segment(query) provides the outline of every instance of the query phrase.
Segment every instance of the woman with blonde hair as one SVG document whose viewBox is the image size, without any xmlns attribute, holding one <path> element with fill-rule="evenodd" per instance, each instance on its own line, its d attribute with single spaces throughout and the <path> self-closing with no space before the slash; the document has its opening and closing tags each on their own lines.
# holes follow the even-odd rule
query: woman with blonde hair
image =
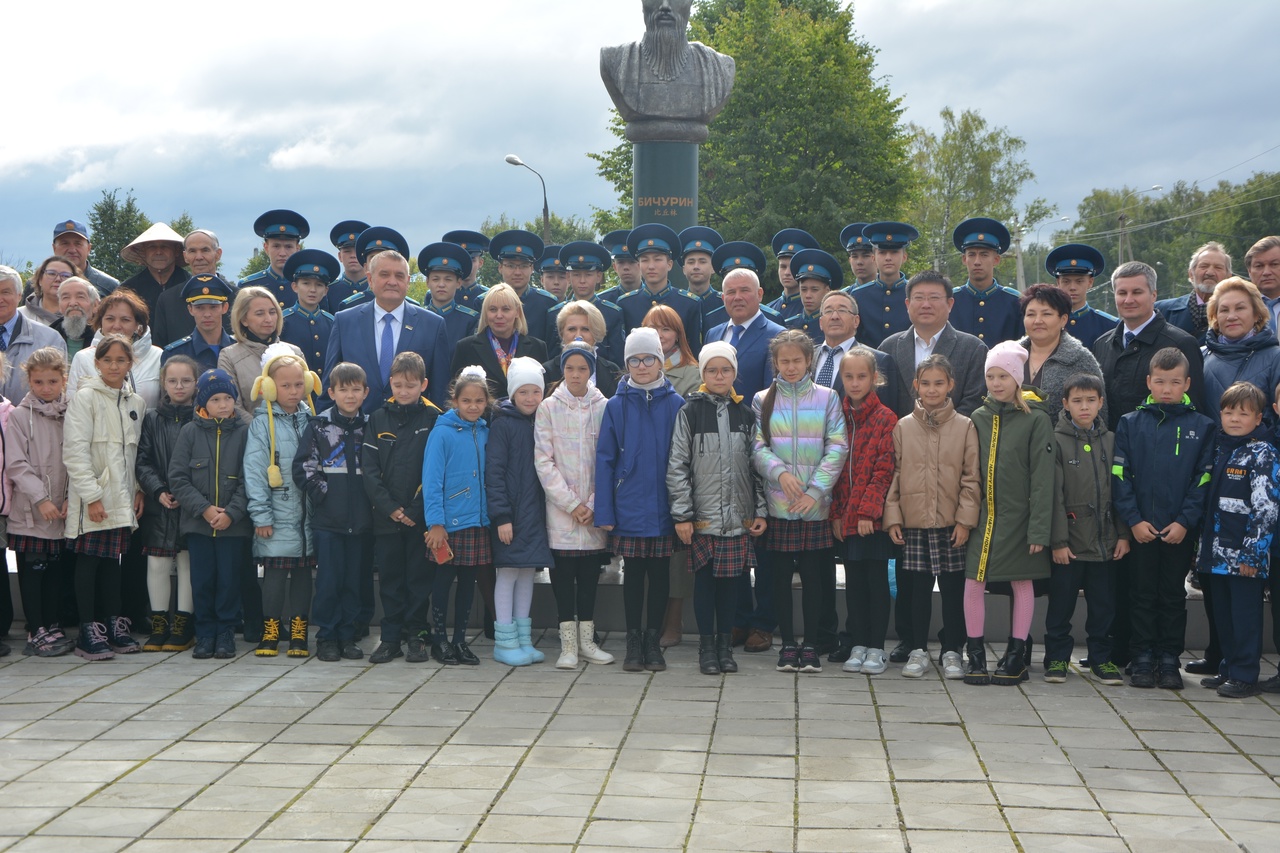
<svg viewBox="0 0 1280 853">
<path fill-rule="evenodd" d="M 589 347 L 595 357 L 591 382 L 606 399 L 612 398 L 617 388 L 618 381 L 623 372 L 620 366 L 602 357 L 598 347 L 607 334 L 607 324 L 602 313 L 596 305 L 584 300 L 578 300 L 567 303 L 557 315 L 556 325 L 561 344 L 561 350 L 579 341 Z M 562 362 L 558 355 L 543 363 L 548 389 L 563 379 Z"/>
<path fill-rule="evenodd" d="M 1236 381 L 1248 382 L 1261 389 L 1266 396 L 1268 405 L 1263 413 L 1265 424 L 1275 424 L 1275 414 L 1270 404 L 1274 403 L 1276 386 L 1280 379 L 1280 343 L 1268 309 L 1260 292 L 1254 284 L 1239 277 L 1230 277 L 1218 283 L 1206 306 L 1209 328 L 1206 334 L 1204 349 L 1205 414 L 1217 421 L 1219 414 L 1219 401 L 1224 391 Z"/>
<path fill-rule="evenodd" d="M 264 287 L 251 286 L 241 288 L 235 298 L 231 311 L 231 332 L 237 342 L 222 350 L 218 358 L 218 368 L 225 370 L 234 378 L 239 392 L 236 403 L 237 410 L 252 418 L 255 414 L 252 390 L 255 381 L 262 373 L 262 357 L 268 346 L 278 342 L 283 328 L 283 317 L 280 305 L 273 294 Z M 300 357 L 305 358 L 301 350 L 291 344 L 286 344 Z"/>
</svg>

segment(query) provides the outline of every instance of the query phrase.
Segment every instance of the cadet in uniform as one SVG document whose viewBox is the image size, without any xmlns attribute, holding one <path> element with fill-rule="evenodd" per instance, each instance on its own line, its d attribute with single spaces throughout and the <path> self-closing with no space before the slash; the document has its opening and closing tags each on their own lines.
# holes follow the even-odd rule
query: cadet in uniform
<svg viewBox="0 0 1280 853">
<path fill-rule="evenodd" d="M 620 284 L 604 291 L 600 295 L 606 300 L 616 305 L 622 296 L 638 289 L 642 283 L 637 259 L 631 253 L 627 246 L 630 229 L 620 229 L 606 234 L 601 242 L 610 252 L 614 272 Z"/>
<path fill-rule="evenodd" d="M 304 249 L 294 254 L 285 265 L 284 274 L 291 282 L 299 300 L 292 306 L 284 310 L 281 340 L 298 347 L 303 353 L 309 369 L 319 375 L 323 369 L 330 335 L 334 322 L 334 316 L 321 308 L 328 294 L 329 284 L 339 276 L 343 265 L 337 258 L 325 251 L 316 249 Z"/>
<path fill-rule="evenodd" d="M 820 327 L 820 314 L 822 301 L 829 291 L 843 289 L 843 272 L 838 260 L 830 254 L 820 249 L 804 249 L 791 256 L 790 273 L 796 278 L 803 311 L 785 321 L 786 328 L 804 331 L 818 346 L 825 340 L 825 334 Z"/>
<path fill-rule="evenodd" d="M 360 262 L 355 247 L 358 236 L 370 227 L 367 223 L 356 220 L 348 220 L 336 224 L 330 234 L 331 243 L 337 250 L 337 257 L 343 269 L 341 276 L 331 283 L 323 308 L 331 314 L 341 309 L 342 303 L 354 293 L 367 290 L 368 283 L 363 266 Z"/>
<path fill-rule="evenodd" d="M 225 330 L 223 321 L 235 292 L 229 285 L 216 275 L 202 274 L 191 277 L 182 289 L 182 297 L 195 322 L 195 330 L 190 334 L 166 346 L 162 352 L 161 363 L 175 355 L 182 355 L 194 359 L 200 367 L 200 373 L 216 368 L 219 354 L 222 348 L 233 344 L 234 340 Z"/>
<path fill-rule="evenodd" d="M 1119 318 L 1092 308 L 1087 301 L 1088 292 L 1092 288 L 1094 280 L 1105 268 L 1105 260 L 1101 252 L 1090 246 L 1082 244 L 1066 244 L 1052 250 L 1046 257 L 1045 267 L 1071 299 L 1072 307 L 1066 330 L 1090 350 L 1098 337 L 1116 327 Z"/>
<path fill-rule="evenodd" d="M 368 260 L 381 251 L 391 249 L 397 252 L 407 259 L 411 256 L 407 242 L 401 234 L 393 229 L 383 226 L 374 226 L 366 229 L 357 236 L 355 246 L 357 259 L 362 268 L 368 270 Z M 366 287 L 362 290 L 357 291 L 342 301 L 339 310 L 346 310 L 373 301 L 374 297 L 366 282 Z M 409 303 L 418 304 L 414 299 L 406 298 Z"/>
<path fill-rule="evenodd" d="M 853 281 L 845 290 L 851 293 L 855 289 L 872 282 L 876 276 L 876 268 L 873 247 L 863 234 L 868 223 L 852 223 L 843 229 L 840 236 L 841 243 L 848 255 Z"/>
<path fill-rule="evenodd" d="M 1003 224 L 990 218 L 972 218 L 964 221 L 953 231 L 953 243 L 960 252 L 970 277 L 965 285 L 955 289 L 950 321 L 954 328 L 977 337 L 990 347 L 1007 340 L 1018 340 L 1024 335 L 1022 315 L 1018 305 L 1019 293 L 1015 290 L 1001 286 L 995 277 L 995 270 L 1011 241 L 1009 232 Z"/>
<path fill-rule="evenodd" d="M 472 260 L 470 252 L 458 244 L 443 241 L 428 245 L 418 255 L 419 270 L 427 277 L 428 298 L 424 300 L 424 307 L 444 319 L 449 351 L 451 356 L 459 340 L 475 334 L 479 316 L 479 312 L 457 302 L 456 295 L 462 283 L 472 273 Z"/>
<path fill-rule="evenodd" d="M 863 237 L 874 246 L 874 255 L 878 272 L 873 281 L 852 291 L 862 319 L 859 335 L 859 342 L 878 349 L 885 337 L 905 330 L 911 326 L 906 307 L 906 278 L 900 268 L 905 264 L 909 244 L 920 237 L 918 230 L 905 223 L 884 221 L 870 224 L 864 228 Z"/>
<path fill-rule="evenodd" d="M 678 234 L 666 225 L 650 223 L 631 230 L 626 245 L 641 267 L 642 283 L 640 288 L 622 296 L 617 304 L 622 311 L 625 334 L 640 326 L 653 304 L 664 304 L 674 309 L 682 321 L 686 338 L 695 355 L 701 350 L 702 310 L 700 301 L 685 291 L 676 288 L 670 283 L 669 276 L 679 244 Z"/>
<path fill-rule="evenodd" d="M 802 306 L 799 298 L 798 285 L 790 272 L 790 260 L 795 253 L 805 248 L 819 248 L 819 244 L 813 236 L 801 229 L 789 228 L 777 232 L 772 241 L 772 248 L 778 262 L 778 279 L 784 293 L 768 304 L 785 320 L 802 312 Z"/>
<path fill-rule="evenodd" d="M 560 256 L 562 264 L 568 272 L 569 290 L 564 301 L 555 306 L 548 313 L 547 322 L 550 339 L 546 342 L 550 359 L 556 357 L 562 348 L 557 322 L 561 309 L 572 300 L 587 301 L 596 306 L 604 317 L 606 328 L 605 340 L 596 342 L 598 357 L 619 365 L 624 361 L 625 338 L 623 330 L 623 316 L 619 307 L 596 293 L 610 265 L 610 252 L 602 245 L 586 241 L 575 241 L 563 247 Z"/>
<path fill-rule="evenodd" d="M 477 277 L 484 264 L 484 257 L 490 247 L 490 240 L 480 232 L 465 230 L 453 230 L 442 236 L 442 241 L 461 246 L 472 258 L 471 270 L 459 287 L 454 297 L 456 302 L 469 308 L 474 311 L 479 312 L 483 297 L 489 289 L 477 283 Z"/>
<path fill-rule="evenodd" d="M 288 259 L 299 250 L 300 242 L 309 235 L 309 225 L 304 218 L 292 210 L 271 210 L 258 217 L 254 224 L 254 232 L 263 239 L 263 250 L 269 260 L 268 267 L 241 280 L 237 287 L 262 286 L 274 295 L 282 309 L 292 306 L 297 300 L 290 283 L 284 276 L 283 270 Z"/>
<path fill-rule="evenodd" d="M 723 305 L 722 295 L 712 287 L 711 281 L 715 270 L 713 262 L 714 252 L 725 242 L 720 234 L 711 228 L 700 226 L 693 226 L 680 231 L 678 238 L 681 249 L 681 264 L 688 286 L 688 292 L 702 303 L 702 326 L 704 330 L 711 328 L 707 323 L 707 316 Z"/>
<path fill-rule="evenodd" d="M 736 269 L 744 268 L 755 272 L 758 278 L 763 276 L 767 264 L 767 260 L 762 250 L 753 244 L 745 241 L 731 241 L 724 244 L 714 252 L 711 264 L 723 281 L 726 275 Z M 704 315 L 703 322 L 704 336 L 717 326 L 730 321 L 727 313 L 722 303 L 719 307 Z M 774 309 L 761 302 L 759 309 L 766 319 L 780 326 L 784 325 L 784 321 Z"/>
<path fill-rule="evenodd" d="M 564 246 L 554 244 L 545 246 L 538 263 L 539 283 L 540 287 L 548 292 L 559 302 L 565 300 L 568 287 L 568 276 L 560 258 L 560 251 Z"/>
<path fill-rule="evenodd" d="M 516 229 L 502 232 L 491 239 L 490 255 L 498 261 L 502 281 L 512 287 L 521 300 L 528 329 L 528 335 L 546 344 L 555 331 L 548 331 L 547 322 L 548 311 L 560 301 L 549 292 L 531 283 L 536 263 L 543 256 L 544 244 L 540 238 L 528 231 Z"/>
</svg>

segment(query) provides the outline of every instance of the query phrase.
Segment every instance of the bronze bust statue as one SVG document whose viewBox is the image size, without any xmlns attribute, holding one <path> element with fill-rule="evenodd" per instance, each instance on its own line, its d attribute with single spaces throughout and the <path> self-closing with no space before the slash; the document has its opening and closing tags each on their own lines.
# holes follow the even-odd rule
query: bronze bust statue
<svg viewBox="0 0 1280 853">
<path fill-rule="evenodd" d="M 731 92 L 735 74 L 735 60 L 698 42 L 689 42 L 686 33 L 693 0 L 642 0 L 646 33 L 640 41 L 601 49 L 601 76 L 616 107 L 627 125 L 626 134 L 631 141 L 705 142 L 708 136 L 708 125 L 723 108 Z"/>
</svg>

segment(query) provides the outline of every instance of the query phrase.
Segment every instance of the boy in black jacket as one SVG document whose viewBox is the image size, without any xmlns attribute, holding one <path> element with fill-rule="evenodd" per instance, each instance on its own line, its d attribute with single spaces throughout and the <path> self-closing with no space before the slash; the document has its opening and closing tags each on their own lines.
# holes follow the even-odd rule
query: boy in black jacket
<svg viewBox="0 0 1280 853">
<path fill-rule="evenodd" d="M 1190 387 L 1189 362 L 1180 350 L 1168 346 L 1152 356 L 1147 383 L 1151 395 L 1137 409 L 1121 418 L 1116 431 L 1112 495 L 1117 517 L 1132 530 L 1133 541 L 1129 557 L 1132 669 L 1130 686 L 1144 688 L 1182 689 L 1179 660 L 1185 638 L 1186 616 L 1184 580 L 1191 566 L 1197 530 L 1203 518 L 1213 460 L 1215 425 L 1211 419 L 1197 412 L 1187 396 Z"/>
<path fill-rule="evenodd" d="M 370 657 L 370 663 L 385 663 L 403 655 L 402 644 L 407 634 L 408 644 L 406 660 L 412 663 L 428 661 L 431 635 L 429 620 L 431 591 L 436 567 L 427 560 L 423 542 L 424 522 L 421 473 L 426 440 L 441 411 L 423 396 L 427 386 L 426 369 L 422 357 L 410 351 L 396 355 L 389 374 L 392 397 L 368 417 L 362 454 L 364 491 L 372 505 L 376 563 L 379 567 L 380 593 L 383 609 L 380 643 Z"/>
<path fill-rule="evenodd" d="M 357 365 L 343 361 L 330 372 L 328 393 L 335 405 L 309 422 L 292 465 L 293 481 L 308 494 L 318 561 L 311 617 L 317 626 L 317 657 L 322 661 L 363 658 L 363 652 L 355 642 L 355 623 L 359 610 L 363 535 L 372 527 L 372 515 L 362 482 L 361 453 L 366 423 L 361 407 L 368 394 L 365 372 Z"/>
</svg>

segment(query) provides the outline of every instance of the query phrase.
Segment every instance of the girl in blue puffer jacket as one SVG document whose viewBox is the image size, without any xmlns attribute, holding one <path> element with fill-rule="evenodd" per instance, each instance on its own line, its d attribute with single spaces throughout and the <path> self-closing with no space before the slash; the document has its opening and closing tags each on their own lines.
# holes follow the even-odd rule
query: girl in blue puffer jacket
<svg viewBox="0 0 1280 853">
<path fill-rule="evenodd" d="M 666 667 L 660 644 L 660 631 L 665 615 L 669 590 L 669 563 L 674 547 L 674 524 L 669 510 L 666 471 L 676 416 L 684 401 L 663 374 L 664 353 L 657 330 L 640 326 L 628 335 L 625 351 L 628 374 L 606 406 L 596 452 L 595 525 L 610 532 L 610 551 L 624 558 L 624 606 L 627 635 L 627 646 L 623 669 L 627 671 L 663 671 Z M 648 631 L 641 632 L 642 610 L 647 610 Z"/>
<path fill-rule="evenodd" d="M 490 430 L 484 420 L 493 400 L 483 367 L 464 367 L 450 389 L 451 409 L 439 417 L 428 438 L 423 461 L 423 496 L 428 558 L 438 566 L 431 596 L 433 634 L 432 657 L 444 665 L 479 665 L 479 660 L 466 644 L 468 619 L 474 597 L 478 567 L 493 565 L 485 487 L 486 447 Z M 456 576 L 458 584 L 455 600 L 453 641 L 449 642 L 446 633 L 446 613 L 451 587 Z"/>
</svg>

